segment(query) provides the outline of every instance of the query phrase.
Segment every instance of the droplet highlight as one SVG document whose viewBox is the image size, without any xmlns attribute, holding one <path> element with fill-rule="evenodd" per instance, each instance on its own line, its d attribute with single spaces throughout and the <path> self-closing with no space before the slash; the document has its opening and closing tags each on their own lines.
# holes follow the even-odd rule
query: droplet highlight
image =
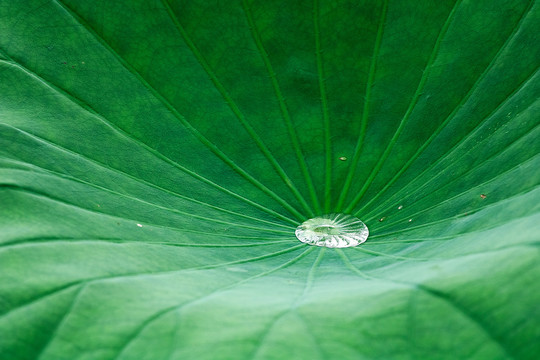
<svg viewBox="0 0 540 360">
<path fill-rule="evenodd" d="M 332 248 L 354 247 L 366 241 L 369 235 L 369 231 L 366 225 L 359 219 L 353 216 L 344 214 L 329 214 L 313 218 L 306 221 L 297 227 L 295 234 L 299 241 L 310 245 L 321 246 Z"/>
</svg>

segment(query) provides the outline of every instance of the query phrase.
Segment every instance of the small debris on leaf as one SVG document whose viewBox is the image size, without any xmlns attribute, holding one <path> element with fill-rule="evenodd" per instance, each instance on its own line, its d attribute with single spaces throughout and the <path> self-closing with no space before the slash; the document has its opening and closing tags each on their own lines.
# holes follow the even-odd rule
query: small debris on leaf
<svg viewBox="0 0 540 360">
<path fill-rule="evenodd" d="M 381 222 L 385 220 L 387 218 L 385 217 L 381 217 L 379 220 L 379 222 Z"/>
<path fill-rule="evenodd" d="M 481 194 L 480 196 L 483 200 L 484 199 L 487 197 L 485 194 Z"/>
</svg>

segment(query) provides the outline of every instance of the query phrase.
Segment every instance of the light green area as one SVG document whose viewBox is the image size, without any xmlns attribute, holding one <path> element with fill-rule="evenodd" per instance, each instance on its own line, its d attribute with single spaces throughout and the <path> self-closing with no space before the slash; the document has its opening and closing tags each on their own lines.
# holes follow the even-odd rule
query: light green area
<svg viewBox="0 0 540 360">
<path fill-rule="evenodd" d="M 533 0 L 426 1 L 414 0 L 325 1 L 89 0 L 0 0 L 0 358 L 8 360 L 179 359 L 535 359 L 540 353 L 540 179 L 539 124 L 540 4 Z M 371 230 L 367 242 L 355 248 L 329 249 L 301 244 L 293 232 L 303 220 L 331 211 L 357 215 Z"/>
</svg>

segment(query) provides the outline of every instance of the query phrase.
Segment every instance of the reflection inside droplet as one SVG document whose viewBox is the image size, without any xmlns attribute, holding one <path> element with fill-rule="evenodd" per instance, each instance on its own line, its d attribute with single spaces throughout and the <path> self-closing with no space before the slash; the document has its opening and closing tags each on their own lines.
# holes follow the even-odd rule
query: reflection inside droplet
<svg viewBox="0 0 540 360">
<path fill-rule="evenodd" d="M 334 248 L 353 247 L 365 242 L 369 234 L 369 230 L 365 224 L 357 218 L 350 215 L 340 214 L 329 214 L 310 219 L 298 226 L 295 232 L 296 237 L 302 242 L 312 245 L 329 247 Z"/>
</svg>

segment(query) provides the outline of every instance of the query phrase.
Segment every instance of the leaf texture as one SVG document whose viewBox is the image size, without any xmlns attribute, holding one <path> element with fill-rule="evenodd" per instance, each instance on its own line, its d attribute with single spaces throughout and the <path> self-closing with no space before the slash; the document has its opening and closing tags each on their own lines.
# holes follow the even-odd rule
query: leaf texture
<svg viewBox="0 0 540 360">
<path fill-rule="evenodd" d="M 437 1 L 308 1 L 26 0 L 0 2 L 0 357 L 7 359 L 415 359 L 532 359 L 540 352 L 539 287 L 540 156 L 539 151 L 539 3 L 527 0 Z M 368 225 L 371 237 L 357 248 L 329 249 L 300 244 L 294 235 L 295 227 L 313 216 L 335 212 L 354 214 Z"/>
</svg>

